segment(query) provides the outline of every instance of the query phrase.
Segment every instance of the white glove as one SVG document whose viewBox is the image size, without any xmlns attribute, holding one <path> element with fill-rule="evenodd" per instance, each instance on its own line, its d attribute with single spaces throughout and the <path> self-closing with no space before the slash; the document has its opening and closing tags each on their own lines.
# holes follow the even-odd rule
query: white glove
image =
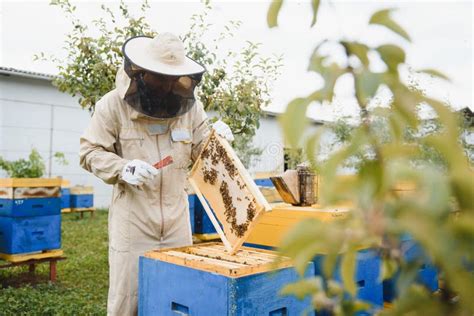
<svg viewBox="0 0 474 316">
<path fill-rule="evenodd" d="M 230 128 L 227 124 L 220 120 L 219 120 L 212 124 L 212 127 L 216 132 L 218 134 L 225 139 L 230 142 L 234 140 L 234 137 L 232 132 Z"/>
<path fill-rule="evenodd" d="M 145 162 L 140 160 L 135 159 L 128 162 L 124 167 L 122 171 L 122 179 L 126 182 L 133 185 L 140 185 L 146 182 L 151 180 L 158 174 L 158 170 L 149 164 Z"/>
</svg>

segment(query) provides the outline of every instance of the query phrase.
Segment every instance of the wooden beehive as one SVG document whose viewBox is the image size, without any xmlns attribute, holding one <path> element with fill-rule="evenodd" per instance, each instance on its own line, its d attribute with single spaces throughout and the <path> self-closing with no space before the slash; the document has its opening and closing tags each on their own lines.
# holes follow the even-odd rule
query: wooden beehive
<svg viewBox="0 0 474 316">
<path fill-rule="evenodd" d="M 227 141 L 212 131 L 190 173 L 189 181 L 222 240 L 228 252 L 232 254 L 236 252 L 246 239 L 260 214 L 271 209 L 269 205 Z M 210 206 L 214 212 L 211 211 Z"/>
<path fill-rule="evenodd" d="M 216 242 L 212 242 L 186 247 L 150 251 L 145 253 L 145 257 L 195 269 L 219 274 L 230 277 L 239 277 L 259 273 L 273 271 L 274 269 L 292 267 L 292 263 L 290 258 L 279 257 L 277 253 L 271 251 L 246 247 L 242 247 L 232 255 L 228 254 L 223 244 Z"/>
<path fill-rule="evenodd" d="M 57 178 L 0 178 L 0 199 L 20 199 L 31 198 L 54 197 L 60 197 L 60 191 L 61 179 Z"/>
<path fill-rule="evenodd" d="M 280 258 L 275 252 L 259 249 L 243 247 L 233 255 L 229 254 L 222 243 L 208 243 L 186 247 L 151 251 L 140 257 L 139 264 L 139 306 L 138 315 L 192 315 L 196 316 L 219 315 L 300 315 L 310 306 L 310 297 L 301 300 L 293 296 L 279 296 L 280 289 L 287 284 L 295 282 L 301 278 L 292 267 L 290 258 Z M 304 276 L 309 277 L 314 275 L 314 265 L 309 263 Z"/>
<path fill-rule="evenodd" d="M 285 235 L 295 227 L 300 222 L 310 219 L 314 219 L 321 222 L 330 222 L 342 219 L 347 217 L 349 210 L 347 206 L 336 207 L 330 208 L 326 208 L 316 204 L 310 207 L 293 206 L 289 204 L 281 203 L 272 204 L 272 212 L 264 213 L 259 219 L 246 241 L 246 243 L 263 246 L 278 248 Z"/>
</svg>

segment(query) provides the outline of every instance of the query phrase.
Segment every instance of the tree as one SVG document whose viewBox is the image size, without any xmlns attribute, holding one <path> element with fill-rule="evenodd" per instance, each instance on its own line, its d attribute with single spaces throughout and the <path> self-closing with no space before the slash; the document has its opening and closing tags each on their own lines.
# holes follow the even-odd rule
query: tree
<svg viewBox="0 0 474 316">
<path fill-rule="evenodd" d="M 252 162 L 262 151 L 250 145 L 263 113 L 263 108 L 270 103 L 270 83 L 278 77 L 281 64 L 281 57 L 262 57 L 259 51 L 259 44 L 247 42 L 240 52 L 224 51 L 219 47 L 226 38 L 230 38 L 240 25 L 239 21 L 230 21 L 223 27 L 224 31 L 215 38 L 205 39 L 211 25 L 206 20 L 212 9 L 208 1 L 204 1 L 204 11 L 191 17 L 192 23 L 188 32 L 182 36 L 189 56 L 206 67 L 208 71 L 204 76 L 197 93 L 198 99 L 204 104 L 205 110 L 215 112 L 216 116 L 228 124 L 237 138 L 233 145 L 246 166 L 250 166 Z M 143 15 L 149 7 L 147 0 L 142 3 L 139 17 L 133 16 L 124 1 L 120 2 L 118 15 L 109 7 L 102 4 L 101 8 L 106 17 L 94 20 L 91 28 L 75 16 L 76 7 L 67 0 L 52 0 L 51 5 L 59 7 L 68 17 L 72 24 L 72 31 L 67 35 L 64 48 L 67 52 L 67 60 L 61 60 L 41 54 L 36 58 L 43 59 L 51 58 L 58 65 L 59 75 L 53 82 L 61 91 L 79 97 L 79 103 L 83 108 L 93 112 L 96 102 L 106 93 L 114 88 L 116 72 L 122 63 L 123 57 L 121 50 L 122 45 L 127 38 L 139 35 L 153 36 L 157 34 L 150 26 Z M 99 35 L 94 35 L 94 30 Z"/>
<path fill-rule="evenodd" d="M 43 176 L 45 171 L 45 163 L 43 159 L 37 150 L 33 148 L 29 155 L 28 159 L 21 158 L 17 160 L 11 161 L 6 160 L 0 156 L 0 169 L 5 170 L 9 177 L 16 178 L 39 178 Z M 50 157 L 51 160 L 54 157 L 59 164 L 63 165 L 67 165 L 68 163 L 63 153 L 59 152 L 56 152 L 53 157 Z"/>
<path fill-rule="evenodd" d="M 391 43 L 373 47 L 360 41 L 332 41 L 326 40 L 316 45 L 309 64 L 309 70 L 318 73 L 324 80 L 324 85 L 306 97 L 298 98 L 290 103 L 282 120 L 282 128 L 289 143 L 296 149 L 305 130 L 306 107 L 312 102 L 332 101 L 336 82 L 343 74 L 354 77 L 355 96 L 360 107 L 361 124 L 353 129 L 346 142 L 324 162 L 317 161 L 321 131 L 311 136 L 304 145 L 307 158 L 324 179 L 321 202 L 327 206 L 350 200 L 352 204 L 349 217 L 329 224 L 315 221 L 305 221 L 293 229 L 282 242 L 280 252 L 294 259 L 297 270 L 302 274 L 308 261 L 317 254 L 325 253 L 328 259 L 323 271 L 330 281 L 325 286 L 319 278 L 304 279 L 283 289 L 283 293 L 301 296 L 311 295 L 314 308 L 327 310 L 334 314 L 350 314 L 367 307 L 355 299 L 356 287 L 354 280 L 356 250 L 368 246 L 379 252 L 383 260 L 381 277 L 386 278 L 399 269 L 402 280 L 400 296 L 391 309 L 381 314 L 471 315 L 474 311 L 474 302 L 470 298 L 474 292 L 474 275 L 467 269 L 474 261 L 474 196 L 471 191 L 474 186 L 474 168 L 469 162 L 460 143 L 460 125 L 456 115 L 443 103 L 427 96 L 416 87 L 408 86 L 401 79 L 399 68 L 405 65 L 406 55 L 402 48 Z M 406 234 L 411 235 L 423 248 L 431 260 L 442 273 L 446 288 L 459 296 L 455 302 L 448 295 L 434 296 L 414 281 L 414 273 L 420 266 L 420 262 L 408 263 L 400 255 L 400 238 Z M 384 117 L 390 142 L 383 142 L 371 124 L 371 114 L 367 107 L 376 97 L 380 87 L 386 87 L 391 93 L 390 115 Z M 421 134 L 414 140 L 406 139 L 405 130 L 419 131 L 422 123 L 415 113 L 420 104 L 429 105 L 437 115 L 439 128 L 431 133 Z M 410 35 L 390 16 L 392 8 L 373 13 L 368 26 L 381 26 L 410 42 Z M 352 157 L 360 158 L 354 183 L 345 183 L 336 173 Z M 445 166 L 443 170 L 430 163 L 413 164 L 409 161 L 422 161 L 421 145 L 440 154 Z M 343 47 L 347 62 L 340 64 L 333 61 L 330 54 L 321 54 L 321 47 L 329 44 Z M 282 5 L 282 0 L 273 0 L 268 11 L 267 21 L 270 27 L 277 26 L 277 18 Z M 395 195 L 392 190 L 402 181 L 408 181 L 414 185 L 414 196 Z M 341 269 L 343 285 L 331 280 L 337 257 L 342 252 Z M 377 54 L 387 67 L 384 72 L 371 72 L 372 54 Z M 435 70 L 428 69 L 417 71 L 446 80 L 446 76 Z M 312 26 L 316 23 L 320 1 L 312 1 L 313 15 Z"/>
<path fill-rule="evenodd" d="M 440 132 L 442 125 L 437 117 L 421 119 L 417 129 L 407 128 L 403 134 L 402 140 L 405 144 L 417 146 L 420 153 L 419 155 L 410 159 L 410 163 L 414 165 L 422 165 L 427 164 L 441 168 L 446 168 L 446 163 L 440 153 L 431 146 L 428 146 L 420 140 L 425 138 L 430 135 L 434 135 Z M 390 118 L 392 114 L 390 109 L 377 108 L 373 111 L 370 111 L 370 118 L 369 122 L 370 128 L 382 144 L 388 144 L 392 142 L 389 124 Z M 350 124 L 346 119 L 342 118 L 333 123 L 328 123 L 327 126 L 330 133 L 334 135 L 332 141 L 326 151 L 332 152 L 340 148 L 343 144 L 347 144 L 355 130 L 358 128 L 358 124 Z M 462 146 L 470 163 L 474 162 L 474 155 L 473 146 L 467 141 L 465 136 L 470 133 L 470 128 L 466 123 L 465 118 L 459 117 L 460 122 L 459 129 L 459 139 L 455 140 Z M 363 162 L 361 155 L 370 155 L 370 152 L 360 153 L 348 161 L 347 167 L 352 168 L 357 167 L 358 163 Z M 320 154 L 320 156 L 327 157 L 328 153 Z M 324 159 L 320 157 L 319 161 Z"/>
<path fill-rule="evenodd" d="M 208 71 L 204 74 L 203 79 L 198 91 L 198 95 L 206 111 L 215 111 L 218 117 L 230 126 L 236 138 L 232 145 L 245 166 L 250 167 L 258 158 L 262 150 L 253 146 L 251 142 L 259 126 L 259 121 L 263 114 L 263 108 L 269 105 L 271 98 L 271 83 L 278 78 L 282 64 L 282 56 L 263 57 L 259 51 L 260 44 L 247 41 L 238 54 L 236 49 L 224 51 L 220 48 L 225 40 L 232 38 L 241 25 L 240 21 L 229 21 L 223 26 L 206 23 L 207 18 L 213 9 L 207 0 L 203 13 L 192 15 L 192 22 L 189 32 L 183 36 L 190 57 L 204 65 Z M 206 40 L 206 35 L 212 27 L 222 29 L 217 37 Z"/>
<path fill-rule="evenodd" d="M 51 0 L 50 5 L 59 7 L 71 22 L 72 26 L 72 31 L 66 35 L 65 45 L 63 49 L 68 53 L 64 61 L 54 56 L 47 56 L 43 53 L 34 57 L 38 59 L 50 59 L 54 61 L 59 71 L 58 75 L 52 83 L 57 86 L 60 91 L 65 92 L 73 96 L 78 96 L 81 107 L 93 112 L 96 103 L 101 97 L 114 88 L 117 69 L 122 65 L 123 55 L 121 51 L 121 46 L 127 38 L 139 35 L 153 36 L 156 32 L 153 32 L 143 16 L 137 18 L 131 15 L 128 6 L 121 0 L 119 6 L 119 17 L 107 6 L 101 5 L 102 10 L 108 19 L 102 17 L 94 20 L 92 24 L 94 31 L 98 31 L 98 35 L 94 35 L 89 25 L 79 20 L 76 16 L 76 6 L 72 5 L 69 0 Z M 142 4 L 140 9 L 143 14 L 149 6 L 146 0 Z"/>
</svg>

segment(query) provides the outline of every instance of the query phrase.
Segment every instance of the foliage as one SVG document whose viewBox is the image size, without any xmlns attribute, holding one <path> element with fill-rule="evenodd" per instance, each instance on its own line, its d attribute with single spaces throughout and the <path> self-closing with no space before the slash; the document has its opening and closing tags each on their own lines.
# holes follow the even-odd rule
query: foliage
<svg viewBox="0 0 474 316">
<path fill-rule="evenodd" d="M 9 177 L 16 178 L 37 178 L 42 177 L 45 171 L 45 164 L 43 159 L 37 150 L 33 148 L 27 160 L 22 158 L 14 161 L 8 161 L 0 157 L 0 168 L 6 171 Z M 56 152 L 54 156 L 59 164 L 64 165 L 69 164 L 65 158 L 64 153 Z"/>
<path fill-rule="evenodd" d="M 154 36 L 153 32 L 143 16 L 137 18 L 130 14 L 128 7 L 123 0 L 119 3 L 119 16 L 104 4 L 100 6 L 106 17 L 95 19 L 91 26 L 76 18 L 76 6 L 71 4 L 69 0 L 51 0 L 50 5 L 59 7 L 71 22 L 72 26 L 72 31 L 66 35 L 66 39 L 64 49 L 67 53 L 66 60 L 61 60 L 53 56 L 46 57 L 44 53 L 34 57 L 38 59 L 52 59 L 60 70 L 58 76 L 53 82 L 61 92 L 65 92 L 73 96 L 78 96 L 81 107 L 92 112 L 97 101 L 114 87 L 117 69 L 121 66 L 123 59 L 121 47 L 125 40 L 131 37 L 139 35 L 145 35 Z M 141 13 L 144 13 L 149 6 L 146 0 L 141 4 Z M 98 35 L 93 34 L 98 31 Z"/>
<path fill-rule="evenodd" d="M 460 124 L 455 114 L 443 103 L 427 96 L 417 87 L 407 86 L 401 78 L 399 67 L 406 67 L 406 54 L 401 47 L 389 43 L 374 47 L 359 41 L 333 41 L 325 40 L 317 45 L 310 59 L 309 70 L 318 73 L 324 80 L 324 85 L 306 97 L 296 99 L 289 104 L 287 112 L 281 122 L 285 134 L 295 147 L 303 145 L 299 141 L 306 128 L 304 113 L 311 102 L 333 101 L 335 83 L 342 75 L 353 76 L 355 96 L 361 111 L 361 123 L 348 134 L 345 129 L 339 130 L 347 141 L 324 162 L 317 162 L 319 134 L 314 134 L 304 146 L 307 158 L 319 171 L 323 181 L 321 203 L 327 206 L 350 202 L 351 210 L 347 218 L 329 223 L 305 221 L 292 230 L 282 242 L 280 250 L 283 254 L 293 258 L 300 273 L 304 270 L 307 262 L 317 254 L 325 253 L 327 259 L 323 270 L 330 283 L 337 256 L 342 256 L 341 268 L 343 295 L 335 295 L 329 286 L 307 286 L 303 289 L 286 288 L 286 293 L 312 295 L 314 307 L 326 309 L 333 314 L 342 315 L 357 309 L 356 292 L 354 281 L 355 251 L 365 247 L 375 248 L 383 259 L 381 277 L 385 279 L 398 270 L 400 296 L 391 309 L 381 312 L 387 314 L 471 315 L 474 311 L 474 303 L 470 298 L 474 292 L 474 274 L 467 269 L 474 261 L 474 196 L 471 191 L 474 186 L 474 172 L 460 143 Z M 428 257 L 442 273 L 445 295 L 433 295 L 414 280 L 414 274 L 420 267 L 420 262 L 407 262 L 401 254 L 400 239 L 407 234 L 422 246 Z M 390 141 L 384 141 L 371 123 L 371 114 L 368 108 L 370 102 L 375 100 L 381 87 L 388 89 L 392 96 L 389 113 L 382 118 Z M 406 40 L 410 40 L 408 33 L 390 17 L 391 9 L 374 13 L 369 23 L 396 33 Z M 428 133 L 418 133 L 423 126 L 415 111 L 420 104 L 428 105 L 435 111 L 439 127 Z M 352 157 L 360 157 L 356 174 L 351 182 L 338 175 L 338 170 Z M 321 47 L 333 44 L 344 49 L 347 61 L 342 65 L 333 61 L 330 54 L 323 54 Z M 432 161 L 426 163 L 421 146 L 437 152 L 445 167 L 440 169 Z M 282 1 L 274 0 L 269 10 L 269 21 L 276 21 Z M 387 67 L 383 72 L 372 72 L 373 55 L 377 55 Z M 412 194 L 395 194 L 400 183 L 410 183 L 413 187 Z M 444 81 L 446 76 L 435 70 L 419 70 Z M 412 141 L 405 136 L 408 129 L 415 131 Z M 457 299 L 451 300 L 453 292 Z"/>
<path fill-rule="evenodd" d="M 402 142 L 407 145 L 418 146 L 419 155 L 410 158 L 410 163 L 418 166 L 426 164 L 440 168 L 446 168 L 446 162 L 441 154 L 434 148 L 422 142 L 421 140 L 431 135 L 435 135 L 441 132 L 441 122 L 436 118 L 420 120 L 419 125 L 416 129 L 408 127 L 403 133 Z M 378 108 L 374 111 L 369 111 L 369 119 L 368 124 L 373 134 L 377 136 L 381 144 L 390 144 L 393 140 L 391 136 L 389 122 L 393 112 Z M 330 145 L 330 151 L 334 151 L 340 148 L 341 144 L 347 144 L 354 132 L 359 127 L 348 123 L 346 119 L 340 119 L 333 123 L 327 124 L 328 129 L 335 135 L 333 142 Z M 463 120 L 459 127 L 459 138 L 457 141 L 463 148 L 467 157 L 471 162 L 474 162 L 474 153 L 473 146 L 467 142 L 464 136 L 471 131 Z M 347 167 L 353 167 L 357 168 L 358 163 L 363 162 L 363 155 L 370 155 L 370 152 L 361 152 L 348 161 Z"/>
<path fill-rule="evenodd" d="M 204 1 L 204 11 L 192 16 L 190 29 L 182 38 L 186 46 L 188 56 L 205 66 L 207 70 L 197 92 L 198 97 L 207 111 L 215 111 L 218 117 L 228 124 L 235 135 L 234 147 L 245 163 L 251 163 L 262 151 L 251 146 L 252 137 L 259 126 L 259 120 L 262 115 L 262 108 L 270 103 L 270 83 L 278 77 L 281 64 L 281 57 L 263 57 L 259 52 L 259 44 L 247 42 L 245 47 L 239 52 L 229 50 L 224 52 L 220 45 L 227 39 L 233 37 L 233 32 L 239 28 L 241 21 L 229 21 L 217 37 L 206 40 L 206 36 L 211 33 L 212 25 L 206 22 L 211 11 L 210 1 Z M 39 59 L 52 59 L 59 68 L 59 76 L 53 81 L 59 90 L 75 96 L 79 96 L 79 103 L 83 108 L 93 111 L 96 103 L 103 95 L 114 88 L 116 72 L 121 65 L 123 58 L 121 48 L 125 40 L 130 37 L 140 35 L 155 36 L 156 32 L 152 30 L 143 15 L 149 7 L 147 0 L 142 3 L 139 17 L 133 16 L 124 1 L 119 2 L 119 16 L 109 7 L 102 4 L 101 8 L 105 16 L 93 21 L 92 27 L 81 21 L 75 15 L 76 7 L 67 0 L 52 0 L 51 5 L 57 6 L 65 13 L 72 24 L 72 31 L 67 35 L 64 48 L 68 54 L 66 60 L 60 60 L 54 57 L 46 57 L 43 53 L 35 57 Z"/>
<path fill-rule="evenodd" d="M 0 315 L 105 315 L 108 288 L 107 233 L 107 212 L 98 210 L 94 218 L 80 220 L 76 214 L 63 215 L 62 224 L 62 248 L 67 259 L 58 263 L 58 282 L 50 285 L 47 281 L 49 270 L 48 264 L 39 264 L 36 269 L 37 278 L 32 280 L 24 266 L 0 270 Z"/>
<path fill-rule="evenodd" d="M 207 70 L 199 87 L 197 94 L 206 111 L 215 111 L 218 117 L 230 127 L 236 139 L 232 145 L 247 168 L 250 166 L 251 161 L 255 161 L 256 157 L 261 154 L 261 150 L 252 146 L 251 141 L 259 126 L 259 121 L 263 114 L 263 108 L 270 103 L 271 83 L 276 80 L 280 73 L 282 57 L 263 57 L 259 51 L 260 44 L 248 42 L 240 49 L 226 50 L 222 49 L 227 39 L 233 38 L 234 32 L 239 29 L 241 22 L 237 21 L 229 21 L 223 26 L 214 26 L 206 22 L 212 9 L 208 1 L 203 12 L 191 16 L 192 23 L 189 31 L 183 37 L 190 57 L 205 66 Z M 206 39 L 207 33 L 217 33 L 217 37 Z M 213 27 L 219 27 L 220 32 L 213 32 Z"/>
<path fill-rule="evenodd" d="M 247 168 L 258 163 L 261 155 L 263 151 L 262 149 L 251 145 L 252 143 L 253 136 L 246 134 L 242 134 L 235 137 L 234 141 L 232 142 L 232 146 L 237 152 L 239 158 L 244 166 Z"/>
</svg>

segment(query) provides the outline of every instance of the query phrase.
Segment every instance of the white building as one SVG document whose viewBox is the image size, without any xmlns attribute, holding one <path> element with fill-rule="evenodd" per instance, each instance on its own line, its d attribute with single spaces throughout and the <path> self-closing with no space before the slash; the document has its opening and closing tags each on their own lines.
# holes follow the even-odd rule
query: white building
<svg viewBox="0 0 474 316">
<path fill-rule="evenodd" d="M 46 171 L 45 176 L 60 177 L 70 180 L 72 185 L 93 185 L 95 190 L 95 207 L 108 207 L 111 196 L 111 187 L 87 172 L 80 167 L 78 154 L 79 146 L 79 137 L 87 125 L 90 118 L 89 112 L 80 108 L 76 98 L 58 91 L 52 84 L 53 76 L 10 68 L 0 67 L 0 156 L 7 160 L 15 160 L 19 158 L 27 158 L 32 148 L 36 148 L 40 153 L 46 162 Z M 261 124 L 253 143 L 264 150 L 259 162 L 250 169 L 251 173 L 262 172 L 283 172 L 284 158 L 283 138 L 276 118 L 277 114 L 268 112 L 266 117 L 261 120 Z M 51 157 L 56 152 L 63 152 L 69 164 L 65 166 L 59 164 Z M 316 129 L 321 123 L 313 120 L 312 130 Z M 0 169 L 0 177 L 5 177 L 6 173 Z"/>
</svg>

